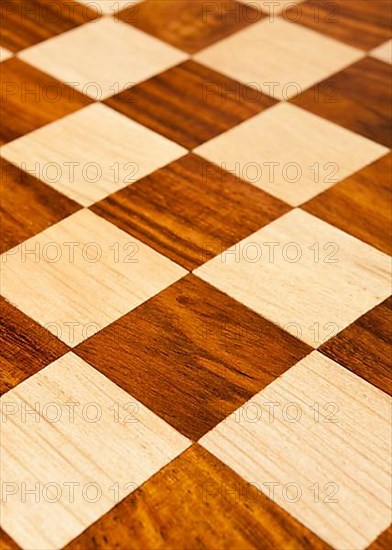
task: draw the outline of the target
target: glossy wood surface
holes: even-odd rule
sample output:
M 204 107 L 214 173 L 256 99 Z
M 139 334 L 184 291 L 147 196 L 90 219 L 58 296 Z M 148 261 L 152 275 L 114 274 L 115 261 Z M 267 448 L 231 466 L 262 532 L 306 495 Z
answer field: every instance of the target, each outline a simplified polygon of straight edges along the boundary
M 70 87 L 14 57 L 1 64 L 2 86 L 0 113 L 3 121 L 0 131 L 0 145 L 4 144 L 73 112 L 91 103 L 88 98 Z
M 54 2 L 50 0 L 8 0 L 1 3 L 0 11 L 2 23 L 1 45 L 14 52 L 15 52 L 38 43 L 83 24 L 96 19 L 97 15 L 96 11 L 89 9 L 88 5 L 83 6 L 77 2 L 66 0 L 58 0 Z
M 388 254 L 392 254 L 392 228 L 390 222 L 392 215 L 392 191 L 390 177 L 392 170 L 392 154 L 389 153 L 360 170 L 303 205 L 301 208 L 321 218 Z
M 322 117 L 390 148 L 392 144 L 392 134 L 391 130 L 392 114 L 391 66 L 384 62 L 370 57 L 366 57 L 357 63 L 319 83 L 291 101 L 297 105 Z
M 186 436 L 196 440 L 249 398 L 256 392 L 282 373 L 310 351 L 309 347 L 212 287 L 190 274 L 160 294 L 76 348 L 77 353 L 150 408 Z M 112 358 L 109 364 L 106 360 L 107 353 Z
M 328 546 L 281 508 L 240 477 L 200 446 L 195 445 L 162 470 L 67 546 L 64 550 L 103 550 L 108 548 L 122 550 L 185 548 L 191 550 L 212 548 L 216 550 L 259 550 L 261 539 L 265 549 L 296 550 L 331 550 Z M 187 526 L 186 530 L 179 528 L 179 519 Z M 172 505 L 177 512 L 173 515 Z
M 346 329 L 324 344 L 320 350 L 329 357 L 333 359 L 385 392 L 392 394 L 391 370 L 392 342 L 392 298 L 389 298 L 361 317 Z
M 150 79 L 128 89 L 106 100 L 106 104 L 144 125 L 187 148 L 191 149 L 216 136 L 274 104 L 274 100 L 259 91 L 239 83 L 193 61 L 189 60 Z
M 322 33 L 346 43 L 365 50 L 369 50 L 379 45 L 390 37 L 391 17 L 392 13 L 389 0 L 339 0 L 330 1 L 326 0 L 306 0 L 297 7 L 293 7 L 286 12 L 286 17 L 295 22 L 311 28 L 317 32 Z
M 119 15 L 120 19 L 168 43 L 189 53 L 194 53 L 261 19 L 265 16 L 251 6 L 247 6 L 233 0 L 225 1 L 220 0 L 209 3 L 191 0 L 167 0 L 163 2 L 155 0 L 146 0 L 139 5 L 123 10 Z
M 215 165 L 191 153 L 170 164 L 91 207 L 94 212 L 107 219 L 189 270 L 193 269 L 287 211 L 289 206 Z

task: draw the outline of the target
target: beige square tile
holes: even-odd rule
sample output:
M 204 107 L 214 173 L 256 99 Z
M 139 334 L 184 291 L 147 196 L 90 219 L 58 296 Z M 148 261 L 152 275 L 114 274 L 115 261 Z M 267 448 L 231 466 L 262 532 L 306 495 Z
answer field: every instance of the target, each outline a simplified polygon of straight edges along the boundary
M 200 443 L 249 482 L 254 484 L 293 516 L 336 549 L 364 549 L 390 524 L 391 512 L 390 488 L 391 454 L 390 421 L 391 399 L 381 391 L 317 352 L 313 352 L 272 383 L 201 439 Z
M 387 63 L 392 63 L 392 39 L 382 44 L 370 52 L 371 56 L 376 58 Z
M 85 4 L 91 9 L 95 9 L 98 13 L 103 14 L 107 14 L 114 15 L 120 11 L 126 8 L 130 8 L 137 5 L 141 0 L 76 0 L 80 3 Z
M 289 99 L 319 81 L 347 66 L 363 56 L 363 52 L 288 21 L 276 16 L 272 22 L 268 17 L 194 55 L 196 60 L 210 67 L 277 99 Z
M 103 17 L 40 43 L 19 53 L 18 57 L 47 73 L 69 84 L 94 99 L 101 100 L 121 91 L 125 88 L 148 78 L 186 59 L 188 55 L 131 26 L 109 17 Z
M 13 53 L 5 48 L 4 47 L 0 47 L 0 62 L 1 62 L 5 61 L 13 56 Z
M 2 397 L 2 481 L 3 495 L 1 507 L 2 526 L 15 541 L 25 549 L 34 550 L 61 548 L 126 496 L 189 446 L 188 440 L 107 378 L 74 354 L 69 353 L 45 368 Z M 38 414 L 25 413 L 26 410 L 35 410 Z M 36 490 L 36 496 L 25 491 Z
M 282 13 L 284 10 L 292 8 L 296 5 L 300 4 L 304 0 L 238 0 L 243 3 L 250 5 L 255 8 L 258 8 L 272 17 L 276 14 Z
M 7 144 L 1 150 L 2 156 L 23 169 L 29 171 L 49 185 L 83 205 L 87 206 L 186 154 L 186 149 L 110 108 L 100 103 L 95 103 L 26 135 Z
M 74 346 L 139 305 L 185 275 L 187 271 L 122 230 L 88 210 L 81 210 L 3 254 L 0 258 L 2 270 L 2 293 L 5 298 L 69 345 Z
M 238 176 L 288 203 L 293 206 L 299 205 L 387 153 L 387 148 L 297 107 L 287 103 L 280 103 L 196 148 L 194 152 L 230 171 L 235 171 Z
M 302 210 L 295 209 L 284 215 L 195 270 L 195 274 L 296 336 L 313 347 L 317 347 L 390 295 L 390 259 L 387 255 Z

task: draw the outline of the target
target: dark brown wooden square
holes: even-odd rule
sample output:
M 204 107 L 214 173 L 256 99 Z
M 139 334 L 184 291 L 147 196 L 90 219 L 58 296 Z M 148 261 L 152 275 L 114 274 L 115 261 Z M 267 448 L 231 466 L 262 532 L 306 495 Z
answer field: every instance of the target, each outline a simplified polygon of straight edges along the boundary
M 392 255 L 392 229 L 391 225 L 392 205 L 392 190 L 389 176 L 392 172 L 392 154 L 390 153 L 340 182 L 304 204 L 301 208 L 336 226 L 388 254 Z
M 361 135 L 388 147 L 392 147 L 392 134 L 391 130 L 392 116 L 391 66 L 379 60 L 367 57 L 310 88 L 295 98 L 291 102 L 309 111 Z
M 0 145 L 11 141 L 92 103 L 91 99 L 67 85 L 14 57 L 1 63 L 2 89 L 0 104 L 0 113 L 2 121 L 0 132 Z
M 356 374 L 390 395 L 392 394 L 391 373 L 392 341 L 392 296 L 368 312 L 351 325 L 321 346 L 320 350 L 326 355 L 352 371 Z
M 8 391 L 24 380 L 31 376 L 67 352 L 69 348 L 43 327 L 2 298 L 0 298 L 0 346 L 2 351 L 0 359 L 0 394 Z
M 76 353 L 189 438 L 196 440 L 217 425 L 220 421 L 303 357 L 310 351 L 310 347 L 193 275 L 189 275 L 75 348 Z
M 218 254 L 289 210 L 289 206 L 252 185 L 223 170 L 219 167 L 195 155 L 190 154 L 117 192 L 89 208 L 184 267 L 191 270 Z
M 307 27 L 358 48 L 366 50 L 370 50 L 381 44 L 390 38 L 391 18 L 392 13 L 390 0 L 308 0 L 283 11 L 283 16 L 288 20 Z
M 193 61 L 189 60 L 150 79 L 126 90 L 106 100 L 106 104 L 144 125 L 187 148 L 192 149 L 273 105 L 277 102 L 259 90 L 250 88 Z
M 239 2 L 228 0 L 218 0 L 210 3 L 203 0 L 146 0 L 141 3 L 124 10 L 118 14 L 119 19 L 136 27 L 172 45 L 189 53 L 194 53 L 236 32 L 245 27 L 262 19 L 266 15 L 253 7 Z
M 0 7 L 1 30 L 0 37 L 0 45 L 14 52 L 21 50 L 93 20 L 98 17 L 96 10 L 72 0 L 6 0 L 1 2 Z
M 0 183 L 1 199 L 0 203 L 1 225 L 1 235 L 2 235 L 0 252 L 2 253 L 14 247 L 80 209 L 80 205 L 71 200 L 26 172 L 0 157 Z

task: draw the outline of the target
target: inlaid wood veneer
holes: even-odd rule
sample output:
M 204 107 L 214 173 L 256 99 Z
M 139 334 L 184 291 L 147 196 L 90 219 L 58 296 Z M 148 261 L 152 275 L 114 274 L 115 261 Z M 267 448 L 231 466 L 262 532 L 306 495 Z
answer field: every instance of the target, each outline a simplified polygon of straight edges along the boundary
M 191 153 L 174 162 L 92 206 L 92 210 L 141 240 L 153 248 L 189 270 L 193 269 L 266 224 L 288 211 L 289 206 L 215 165 Z
M 189 438 L 196 440 L 213 427 L 227 415 L 310 351 L 309 347 L 191 274 L 106 328 L 76 348 L 78 354 L 139 400 Z

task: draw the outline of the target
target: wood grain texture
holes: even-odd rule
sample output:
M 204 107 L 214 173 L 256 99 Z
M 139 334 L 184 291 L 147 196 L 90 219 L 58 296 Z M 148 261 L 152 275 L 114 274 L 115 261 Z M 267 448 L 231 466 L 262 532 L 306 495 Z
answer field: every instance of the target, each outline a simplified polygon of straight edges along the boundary
M 23 60 L 62 81 L 74 83 L 75 88 L 96 100 L 104 99 L 131 85 L 146 79 L 186 59 L 186 54 L 135 28 L 111 17 L 107 16 L 77 28 L 27 49 L 19 54 Z M 64 56 L 68 62 L 64 64 Z M 126 50 L 126 55 L 120 54 Z
M 134 26 L 168 43 L 189 53 L 194 53 L 261 19 L 263 15 L 253 7 L 247 6 L 235 1 L 225 1 L 219 0 L 209 3 L 201 1 L 187 0 L 145 0 L 135 8 L 131 7 L 122 11 L 118 16 L 121 20 Z
M 91 204 L 180 157 L 187 152 L 184 148 L 100 103 L 95 103 L 5 145 L 2 149 L 2 156 L 20 167 L 24 165 L 31 170 L 38 165 L 39 177 L 49 185 L 84 206 Z
M 389 0 L 354 0 L 335 0 L 331 2 L 327 0 L 307 0 L 298 6 L 286 11 L 285 16 L 296 23 L 302 25 L 346 43 L 365 50 L 370 50 L 390 38 L 391 20 L 392 13 Z
M 255 88 L 276 99 L 287 99 L 298 94 L 298 90 L 303 90 L 361 58 L 364 54 L 358 50 L 276 16 L 271 22 L 268 17 L 220 42 L 205 49 L 194 56 L 195 60 L 230 77 Z
M 1 448 L 0 549 L 9 550 L 391 550 L 391 340 L 392 301 L 390 284 L 392 243 L 390 120 L 390 0 L 60 0 L 0 0 L 1 142 L 1 222 L 0 375 Z
M 392 230 L 391 226 L 392 212 L 392 193 L 391 184 L 392 162 L 392 154 L 390 153 L 327 190 L 301 206 L 302 209 L 323 219 L 329 223 L 349 233 L 388 254 L 392 255 Z
M 242 178 L 293 206 L 297 206 L 306 201 L 389 152 L 388 148 L 367 139 L 289 103 L 281 102 L 230 130 L 196 148 L 195 153 L 219 165 L 227 166 Z M 270 163 L 275 163 L 273 171 Z
M 44 184 L 27 172 L 21 170 L 0 157 L 0 171 L 1 175 L 0 182 L 1 200 L 0 204 L 1 224 L 1 232 L 2 236 L 0 248 L 1 253 L 14 247 L 34 235 L 78 210 L 81 206 Z
M 236 408 L 306 354 L 310 348 L 223 294 L 190 275 L 168 288 L 136 310 L 77 347 L 76 352 L 87 361 L 158 414 L 183 434 L 195 440 L 200 437 Z M 107 361 L 108 352 L 113 359 Z
M 53 37 L 75 27 L 94 20 L 97 16 L 96 11 L 80 4 L 69 0 L 26 0 L 8 0 L 0 4 L 0 15 L 2 24 L 0 45 L 14 52 L 18 51 Z
M 0 144 L 6 143 L 58 119 L 91 103 L 89 99 L 75 90 L 14 57 L 1 64 L 2 79 L 0 111 L 2 122 L 0 132 Z
M 371 56 L 376 58 L 387 63 L 392 63 L 392 39 L 390 39 L 373 50 L 370 53 Z
M 320 351 L 332 359 L 338 362 L 356 374 L 392 396 L 391 366 L 392 346 L 392 298 L 388 298 L 383 303 L 372 309 L 343 331 L 321 346 Z
M 144 82 L 106 100 L 106 104 L 157 132 L 187 148 L 191 149 L 210 139 L 269 107 L 275 103 L 272 98 L 209 69 L 193 61 L 189 60 Z
M 391 129 L 392 113 L 391 68 L 385 62 L 367 57 L 304 92 L 291 101 L 297 105 L 350 130 L 375 141 L 388 147 L 392 147 L 392 134 Z
M 28 489 L 38 484 L 39 491 L 37 499 L 14 494 L 1 503 L 2 526 L 23 548 L 61 548 L 114 506 L 117 499 L 122 499 L 188 447 L 189 443 L 185 438 L 92 367 L 70 352 L 6 394 L 2 401 L 14 404 L 18 412 L 7 410 L 7 416 L 2 425 L 2 482 L 14 483 L 20 492 L 24 483 Z M 21 414 L 23 404 L 41 412 L 37 421 L 31 416 Z M 73 497 L 66 493 L 66 483 L 75 483 Z M 66 403 L 74 403 L 73 416 L 66 415 Z M 49 403 L 57 404 L 56 413 L 44 407 Z M 90 493 L 82 489 L 90 483 L 96 486 Z M 85 405 L 95 403 L 94 410 L 86 413 Z M 118 484 L 118 495 L 114 494 L 111 486 Z M 132 422 L 128 419 L 132 409 Z M 117 418 L 113 413 L 114 409 L 118 411 Z
M 9 254 L 2 266 L 2 293 L 4 297 L 66 343 L 73 346 L 139 305 L 186 274 L 185 270 L 138 240 L 88 210 L 81 210 L 26 241 L 25 247 Z M 34 251 L 28 254 L 24 250 Z
M 264 481 L 277 482 L 274 498 L 275 502 L 334 548 L 353 548 L 363 550 L 390 524 L 391 512 L 390 487 L 391 458 L 390 419 L 391 400 L 387 395 L 321 354 L 313 352 L 290 369 L 251 400 L 258 413 L 257 421 L 247 421 L 246 414 L 234 413 L 200 440 L 201 444 L 250 483 L 257 483 L 263 492 L 270 493 Z M 277 403 L 272 419 L 268 415 L 268 404 Z M 281 488 L 296 483 L 296 489 L 286 492 Z M 317 483 L 320 490 L 317 498 L 312 490 Z M 285 417 L 284 410 L 291 404 L 291 411 Z M 314 404 L 318 405 L 319 416 L 315 416 Z
M 143 548 L 158 550 L 186 549 L 193 550 L 207 548 L 217 550 L 259 550 L 261 540 L 264 549 L 295 550 L 329 550 L 329 546 L 317 537 L 254 487 L 239 476 L 200 446 L 195 444 L 163 469 L 67 546 L 64 550 L 89 550 L 128 549 L 139 550 Z M 182 528 L 181 524 L 186 525 L 186 529 Z
M 0 302 L 1 319 L 0 324 L 0 338 L 2 353 L 0 360 L 0 394 L 5 393 L 68 351 L 69 348 L 46 330 L 1 297 Z
M 195 155 L 190 154 L 97 203 L 91 207 L 94 212 L 115 224 L 187 269 L 191 270 L 276 218 L 288 211 L 289 207 L 283 203 L 244 181 Z
M 194 273 L 204 280 L 293 334 L 310 345 L 316 348 L 390 295 L 390 258 L 385 254 L 299 209 L 295 209 L 277 219 L 231 248 L 197 268 Z M 276 243 L 273 254 L 269 252 L 267 243 Z

